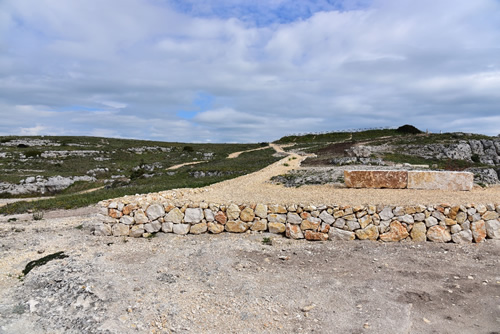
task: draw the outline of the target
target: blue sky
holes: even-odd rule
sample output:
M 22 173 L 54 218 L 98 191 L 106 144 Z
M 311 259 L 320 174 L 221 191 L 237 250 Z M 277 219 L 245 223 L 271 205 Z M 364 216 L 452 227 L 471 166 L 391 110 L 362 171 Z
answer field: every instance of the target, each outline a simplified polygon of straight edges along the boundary
M 286 134 L 411 124 L 428 131 L 461 131 L 497 135 L 500 130 L 500 1 L 496 0 L 344 0 L 293 1 L 289 0 L 71 0 L 1 0 L 0 8 L 0 135 L 85 135 L 193 142 L 257 142 L 274 140 Z

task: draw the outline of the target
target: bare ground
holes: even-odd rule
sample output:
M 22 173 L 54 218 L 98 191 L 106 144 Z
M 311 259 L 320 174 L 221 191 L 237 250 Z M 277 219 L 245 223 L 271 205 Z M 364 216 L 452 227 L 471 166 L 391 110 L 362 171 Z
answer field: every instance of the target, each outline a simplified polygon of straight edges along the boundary
M 500 243 L 492 240 L 476 245 L 357 242 L 320 242 L 294 241 L 275 235 L 257 233 L 187 236 L 160 234 L 151 239 L 131 239 L 91 236 L 85 226 L 93 209 L 69 213 L 52 213 L 53 218 L 35 221 L 19 216 L 17 222 L 7 222 L 2 218 L 0 234 L 0 333 L 385 333 L 498 333 L 500 325 Z M 29 272 L 22 281 L 17 278 L 27 262 L 62 250 L 69 257 L 52 261 Z M 271 246 L 261 243 L 266 236 L 272 240 Z M 83 223 L 83 229 L 76 229 Z

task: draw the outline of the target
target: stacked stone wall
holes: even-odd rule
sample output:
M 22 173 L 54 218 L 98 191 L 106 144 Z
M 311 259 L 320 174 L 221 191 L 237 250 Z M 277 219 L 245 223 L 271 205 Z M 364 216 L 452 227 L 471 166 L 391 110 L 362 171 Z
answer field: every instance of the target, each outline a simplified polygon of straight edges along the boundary
M 122 199 L 100 202 L 102 210 L 99 221 L 91 231 L 96 235 L 107 235 L 137 237 L 148 237 L 155 233 L 196 234 L 210 233 L 217 234 L 225 232 L 238 233 L 266 232 L 284 235 L 292 239 L 323 240 L 379 240 L 383 242 L 413 241 L 417 242 L 430 241 L 436 242 L 479 243 L 488 238 L 500 239 L 500 204 L 432 205 L 398 206 L 368 205 L 351 206 L 333 205 L 313 205 L 295 204 L 291 205 L 269 204 L 241 204 L 231 203 L 225 204 L 205 203 L 185 203 L 162 200 L 149 202 Z

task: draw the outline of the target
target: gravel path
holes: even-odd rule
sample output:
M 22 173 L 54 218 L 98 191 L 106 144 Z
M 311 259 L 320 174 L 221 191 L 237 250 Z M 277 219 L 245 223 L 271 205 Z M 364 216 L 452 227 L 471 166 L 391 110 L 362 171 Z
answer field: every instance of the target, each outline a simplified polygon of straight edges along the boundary
M 182 198 L 188 200 L 221 203 L 231 202 L 242 203 L 268 203 L 291 204 L 297 203 L 353 205 L 364 204 L 398 205 L 435 204 L 446 203 L 453 204 L 476 203 L 498 203 L 500 199 L 500 186 L 494 186 L 487 188 L 475 187 L 472 191 L 464 192 L 433 190 L 385 189 L 351 189 L 342 187 L 338 185 L 319 185 L 303 186 L 299 188 L 287 188 L 281 185 L 270 184 L 269 180 L 272 176 L 284 174 L 293 169 L 298 169 L 305 157 L 292 153 L 287 157 L 259 171 L 193 191 L 185 190 Z

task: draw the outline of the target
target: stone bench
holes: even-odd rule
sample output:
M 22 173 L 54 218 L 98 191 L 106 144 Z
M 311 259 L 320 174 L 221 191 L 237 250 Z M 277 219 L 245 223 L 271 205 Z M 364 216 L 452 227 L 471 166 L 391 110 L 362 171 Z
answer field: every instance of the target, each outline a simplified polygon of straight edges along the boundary
M 346 186 L 350 188 L 378 188 L 401 189 L 414 189 L 437 190 L 460 191 L 470 191 L 473 186 L 473 174 L 469 172 L 433 171 L 409 171 L 387 170 L 344 170 L 344 178 Z

